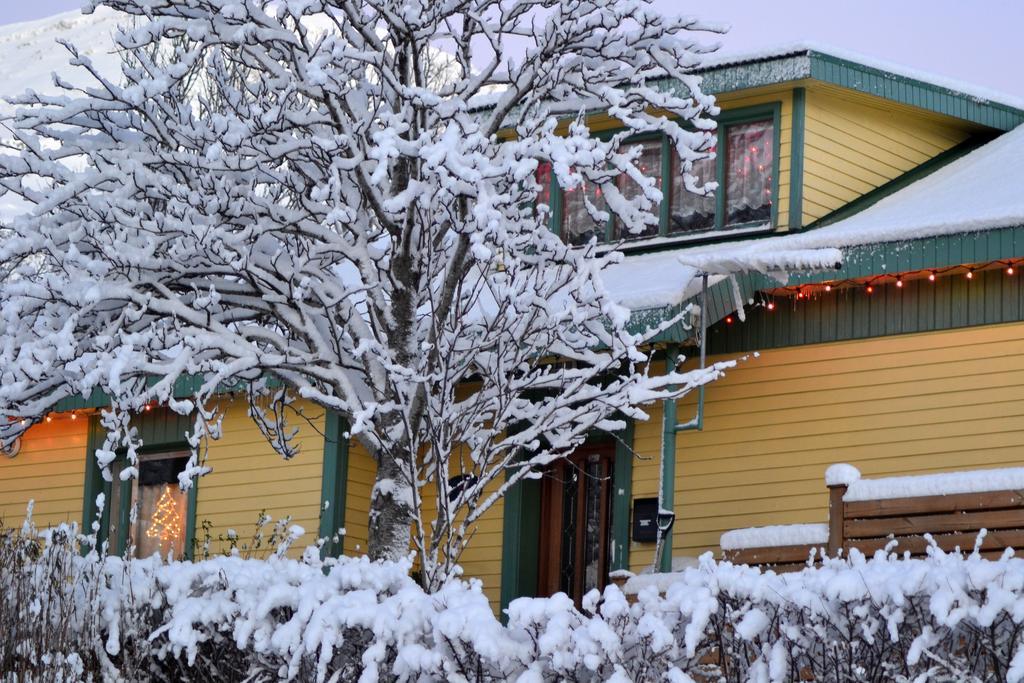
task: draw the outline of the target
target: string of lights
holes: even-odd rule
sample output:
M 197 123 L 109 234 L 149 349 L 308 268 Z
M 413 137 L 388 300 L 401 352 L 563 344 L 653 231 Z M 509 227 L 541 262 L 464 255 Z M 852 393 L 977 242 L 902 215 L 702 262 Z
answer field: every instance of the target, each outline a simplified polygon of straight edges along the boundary
M 754 303 L 770 312 L 777 309 L 776 298 L 784 298 L 792 300 L 794 304 L 834 292 L 862 291 L 867 297 L 873 295 L 883 286 L 893 286 L 901 290 L 908 281 L 925 280 L 934 284 L 939 277 L 952 276 L 960 276 L 969 281 L 973 281 L 978 273 L 999 269 L 1008 277 L 1016 276 L 1024 259 L 1000 259 L 981 263 L 958 265 L 940 268 L 922 269 L 897 273 L 875 275 L 864 278 L 854 278 L 816 283 L 781 287 L 763 292 Z M 724 318 L 725 324 L 733 324 L 737 317 L 731 314 Z

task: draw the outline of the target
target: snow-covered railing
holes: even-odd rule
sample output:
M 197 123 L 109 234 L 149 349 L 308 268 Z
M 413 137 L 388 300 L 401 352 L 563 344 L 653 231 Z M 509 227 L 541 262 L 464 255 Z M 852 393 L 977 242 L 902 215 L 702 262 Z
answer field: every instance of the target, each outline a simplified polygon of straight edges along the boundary
M 945 551 L 976 549 L 985 556 L 997 556 L 1009 547 L 1024 548 L 1024 468 L 1008 468 L 872 479 L 862 479 L 858 470 L 851 465 L 839 464 L 828 468 L 824 479 L 829 491 L 828 523 L 788 525 L 733 530 L 723 534 L 720 542 L 724 558 L 738 564 L 769 565 L 779 569 L 799 568 L 825 553 L 831 556 L 855 548 L 867 555 L 887 547 L 915 556 L 923 555 L 932 543 Z

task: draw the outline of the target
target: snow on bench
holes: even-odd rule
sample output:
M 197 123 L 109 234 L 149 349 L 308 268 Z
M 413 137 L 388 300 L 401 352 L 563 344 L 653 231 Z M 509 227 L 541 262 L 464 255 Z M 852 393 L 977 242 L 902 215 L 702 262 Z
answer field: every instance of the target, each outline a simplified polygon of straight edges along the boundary
M 1024 490 L 1024 468 L 1007 468 L 893 477 L 874 479 L 862 479 L 858 470 L 850 465 L 832 465 L 826 472 L 826 486 L 847 486 L 843 501 L 850 502 L 988 492 L 1006 490 Z
M 828 524 L 792 524 L 745 528 L 728 531 L 720 537 L 720 545 L 723 550 L 737 550 L 758 547 L 773 547 L 824 544 L 828 542 Z
M 999 555 L 1008 547 L 1024 548 L 1024 468 L 1010 468 L 866 479 L 852 465 L 838 464 L 828 468 L 825 478 L 830 494 L 828 524 L 800 524 L 733 530 L 722 535 L 720 543 L 725 558 L 735 563 L 769 565 L 779 569 L 797 569 L 814 560 L 815 549 L 825 546 L 829 555 L 848 552 L 854 548 L 866 554 L 885 549 L 917 555 L 925 555 L 933 544 L 945 551 L 978 551 L 988 557 Z

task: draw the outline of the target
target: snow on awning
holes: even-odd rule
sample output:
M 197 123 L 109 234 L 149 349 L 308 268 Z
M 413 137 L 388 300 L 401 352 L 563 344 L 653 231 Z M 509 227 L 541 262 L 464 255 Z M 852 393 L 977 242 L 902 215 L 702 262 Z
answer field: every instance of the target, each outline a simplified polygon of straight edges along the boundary
M 785 283 L 787 272 L 835 269 L 842 259 L 841 251 L 832 248 L 795 250 L 777 248 L 776 237 L 753 241 L 737 242 L 671 250 L 625 257 L 621 262 L 610 266 L 603 272 L 603 280 L 606 288 L 619 304 L 633 310 L 660 308 L 676 305 L 697 295 L 701 289 L 701 273 L 709 274 L 709 284 L 715 284 L 731 275 L 752 272 L 761 272 Z

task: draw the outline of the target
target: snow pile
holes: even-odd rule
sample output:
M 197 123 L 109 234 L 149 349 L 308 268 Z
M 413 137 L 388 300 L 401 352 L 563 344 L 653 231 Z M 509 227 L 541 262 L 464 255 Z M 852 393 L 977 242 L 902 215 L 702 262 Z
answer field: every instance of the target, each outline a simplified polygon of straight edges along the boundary
M 459 681 L 798 680 L 1023 680 L 1024 668 L 1019 622 L 1024 611 L 1024 562 L 1008 553 L 998 561 L 932 550 L 924 560 L 906 560 L 880 551 L 870 560 L 854 551 L 849 559 L 825 559 L 821 568 L 780 575 L 702 557 L 697 566 L 647 584 L 629 598 L 614 585 L 587 595 L 579 609 L 564 595 L 513 600 L 505 627 L 494 615 L 478 581 L 452 581 L 428 595 L 409 576 L 409 563 L 373 563 L 362 557 L 322 563 L 314 549 L 297 561 L 275 555 L 263 561 L 223 556 L 195 563 L 80 556 L 72 542 L 73 530 L 62 529 L 43 546 L 17 534 L 5 534 L 0 545 L 0 623 L 7 629 L 0 643 L 0 668 L 34 680 L 143 680 Z
M 723 550 L 733 550 L 760 547 L 775 547 L 826 544 L 828 540 L 828 524 L 791 524 L 735 529 L 722 534 L 720 541 L 720 545 Z
M 827 468 L 825 475 L 825 483 L 827 487 L 838 486 L 848 486 L 860 479 L 860 473 L 858 469 L 851 465 L 843 463 L 834 464 Z
M 993 469 L 881 478 L 875 479 L 860 479 L 859 475 L 844 482 L 848 487 L 843 499 L 847 502 L 970 493 L 1024 489 L 1024 468 L 1001 468 Z

